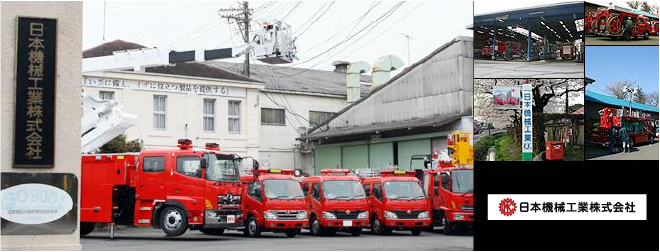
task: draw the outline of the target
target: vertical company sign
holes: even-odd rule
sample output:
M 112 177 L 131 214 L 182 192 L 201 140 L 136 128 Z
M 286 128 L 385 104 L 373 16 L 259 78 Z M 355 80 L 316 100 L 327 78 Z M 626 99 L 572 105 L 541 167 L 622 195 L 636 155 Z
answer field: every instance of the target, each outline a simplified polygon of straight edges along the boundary
M 40 18 L 24 17 L 18 17 L 17 21 L 15 70 L 16 84 L 14 135 L 14 149 L 13 166 L 18 167 L 53 167 L 54 163 L 55 92 L 56 62 L 56 52 L 57 20 Z
M 522 87 L 522 137 L 523 135 L 522 144 L 522 161 L 531 161 L 533 158 L 533 139 L 532 102 L 533 101 L 532 94 L 532 84 L 523 84 Z

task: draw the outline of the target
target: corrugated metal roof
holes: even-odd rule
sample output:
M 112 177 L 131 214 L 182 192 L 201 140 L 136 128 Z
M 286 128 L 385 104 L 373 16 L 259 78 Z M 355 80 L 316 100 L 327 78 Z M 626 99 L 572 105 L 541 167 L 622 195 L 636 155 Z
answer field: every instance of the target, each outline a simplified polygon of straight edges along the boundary
M 291 67 L 256 64 L 250 64 L 251 72 L 250 78 L 256 79 L 265 82 L 267 91 L 284 91 L 325 94 L 329 95 L 346 96 L 347 87 L 346 86 L 346 74 L 342 72 L 308 69 Z M 203 62 L 203 64 L 228 71 L 237 71 L 242 67 L 242 63 L 234 63 L 218 61 Z M 361 85 L 361 92 L 362 96 L 367 95 L 370 91 L 370 85 Z M 366 75 L 361 75 L 361 81 L 367 83 L 371 82 L 370 76 Z
M 463 92 L 468 93 L 471 100 L 472 94 L 472 56 L 471 52 L 472 44 L 472 38 L 460 36 L 441 46 L 419 61 L 406 68 L 387 82 L 376 89 L 367 95 L 343 109 L 324 122 L 311 129 L 307 135 L 304 135 L 297 139 L 318 139 L 322 137 L 339 136 L 355 133 L 362 133 L 365 131 L 382 131 L 410 127 L 417 127 L 428 126 L 429 122 L 434 125 L 446 123 L 460 118 L 465 114 L 457 113 L 448 113 L 435 115 L 430 117 L 409 119 L 399 121 L 395 120 L 384 123 L 380 123 L 375 120 L 368 125 L 333 127 L 334 120 L 339 120 L 335 125 L 342 125 L 341 120 L 345 117 L 353 117 L 358 116 L 348 113 L 358 106 L 362 106 L 362 109 L 369 113 L 377 113 L 364 103 L 369 103 L 371 99 L 384 98 L 379 94 L 391 85 L 396 84 L 400 85 L 395 87 L 400 87 L 408 90 L 409 95 L 414 95 L 420 93 L 416 98 L 429 98 L 424 96 L 428 96 L 433 91 L 439 91 L 430 89 L 411 89 L 412 83 L 400 81 L 407 78 L 412 71 L 420 70 L 418 78 L 415 81 L 428 84 L 437 88 L 448 88 L 452 85 L 460 85 L 460 83 L 442 83 L 447 80 L 439 80 L 438 76 L 443 75 L 437 71 L 436 82 L 422 78 L 432 78 L 429 76 L 425 76 L 424 73 L 429 73 L 439 69 L 424 68 L 424 64 L 428 62 L 438 64 L 441 62 L 446 63 L 444 70 L 450 72 L 462 72 L 460 68 L 466 68 L 469 66 L 469 90 L 464 89 Z M 444 57 L 434 58 L 439 54 L 459 42 L 469 42 L 469 50 L 461 51 L 461 50 L 449 52 Z M 469 64 L 462 64 L 458 58 L 466 58 L 470 60 Z M 443 107 L 441 100 L 435 100 L 437 106 Z M 389 113 L 393 114 L 398 112 L 383 109 L 384 113 Z M 414 98 L 402 98 L 400 97 L 396 99 L 409 100 L 414 100 Z M 398 92 L 400 89 L 391 89 L 390 91 Z M 471 115 L 472 108 L 470 103 L 469 110 Z M 452 100 L 445 97 L 445 102 Z M 388 118 L 395 118 L 391 114 Z M 452 66 L 458 68 L 460 69 L 452 69 Z M 421 125 L 422 121 L 428 123 Z M 451 76 L 444 76 L 444 78 L 449 78 Z M 440 99 L 440 96 L 432 96 Z M 400 113 L 396 118 L 401 117 Z M 415 122 L 411 124 L 407 122 Z
M 629 102 L 625 100 L 614 97 L 601 94 L 590 91 L 585 91 L 585 101 L 595 102 L 600 103 L 606 104 L 618 107 L 629 107 Z M 641 110 L 658 113 L 659 109 L 649 105 L 633 102 L 631 108 Z

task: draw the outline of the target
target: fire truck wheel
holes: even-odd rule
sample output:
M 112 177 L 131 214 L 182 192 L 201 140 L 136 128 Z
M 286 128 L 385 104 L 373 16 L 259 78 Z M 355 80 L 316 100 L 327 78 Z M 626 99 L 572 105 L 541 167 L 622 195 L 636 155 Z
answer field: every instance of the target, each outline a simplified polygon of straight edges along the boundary
M 87 235 L 93 231 L 96 223 L 90 222 L 81 222 L 80 225 L 80 236 L 84 236 Z
M 362 232 L 362 228 L 361 227 L 359 228 L 351 228 L 350 231 L 351 235 L 354 236 L 360 236 L 361 232 Z
M 300 229 L 289 229 L 285 231 L 286 236 L 291 238 L 296 236 L 299 230 Z
M 254 216 L 250 216 L 248 219 L 246 226 L 244 230 L 244 234 L 247 236 L 252 237 L 259 237 L 261 233 L 261 228 L 257 223 L 256 219 Z
M 443 219 L 444 233 L 446 235 L 450 235 L 454 233 L 454 231 L 453 224 L 450 222 L 445 218 Z
M 223 235 L 225 229 L 207 229 L 203 228 L 199 231 L 207 235 Z
M 321 235 L 321 230 L 322 228 L 316 217 L 314 215 L 310 221 L 310 233 L 315 236 L 317 236 Z
M 419 236 L 421 234 L 422 230 L 419 228 L 415 228 L 411 229 L 411 232 L 413 236 Z
M 649 32 L 645 32 L 644 37 L 644 39 L 649 39 L 650 35 Z
M 374 216 L 373 220 L 371 221 L 372 225 L 371 229 L 372 231 L 372 233 L 379 235 L 383 235 L 391 233 L 391 229 L 390 231 L 387 227 L 384 227 L 380 222 L 377 217 Z
M 181 208 L 173 206 L 168 206 L 161 212 L 161 222 L 160 220 L 162 230 L 166 233 L 167 236 L 177 236 L 181 235 L 187 231 L 188 227 L 188 222 L 185 213 Z

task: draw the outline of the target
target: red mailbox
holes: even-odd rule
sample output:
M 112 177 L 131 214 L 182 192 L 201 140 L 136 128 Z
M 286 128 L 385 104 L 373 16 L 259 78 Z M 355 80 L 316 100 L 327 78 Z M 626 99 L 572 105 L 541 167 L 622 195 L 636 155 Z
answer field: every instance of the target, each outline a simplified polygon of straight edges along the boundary
M 546 141 L 546 153 L 545 151 L 546 156 L 546 160 L 563 160 L 564 158 L 564 150 L 563 143 L 560 141 Z

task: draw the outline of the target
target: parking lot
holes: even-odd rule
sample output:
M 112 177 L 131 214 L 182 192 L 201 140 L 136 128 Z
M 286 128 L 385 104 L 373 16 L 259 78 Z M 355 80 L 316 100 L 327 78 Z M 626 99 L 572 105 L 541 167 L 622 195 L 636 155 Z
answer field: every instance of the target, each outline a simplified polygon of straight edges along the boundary
M 502 61 L 482 60 L 474 59 L 474 78 L 584 78 L 584 63 L 578 63 L 574 61 L 544 61 L 546 60 L 529 62 L 521 61 Z
M 407 231 L 396 231 L 386 236 L 378 236 L 367 233 L 354 237 L 347 233 L 338 232 L 336 236 L 320 237 L 310 236 L 306 230 L 294 238 L 288 238 L 282 233 L 264 233 L 262 237 L 256 238 L 245 237 L 241 231 L 228 231 L 222 236 L 203 235 L 200 231 L 189 231 L 178 237 L 166 237 L 160 229 L 142 228 L 126 228 L 115 231 L 115 239 L 111 240 L 107 231 L 101 232 L 94 232 L 87 236 L 81 238 L 82 249 L 90 251 L 109 250 L 133 250 L 137 251 L 154 250 L 297 250 L 305 251 L 317 250 L 473 250 L 473 237 L 471 232 L 465 232 L 450 236 L 443 235 L 442 228 L 437 228 L 432 232 L 424 232 L 419 236 L 413 236 Z
M 623 45 L 627 46 L 646 45 L 652 45 L 659 46 L 659 36 L 651 36 L 648 40 L 640 39 L 636 39 L 628 41 L 620 40 L 614 40 L 609 38 L 592 36 L 587 36 L 585 39 L 585 45 L 589 46 L 594 45 Z

